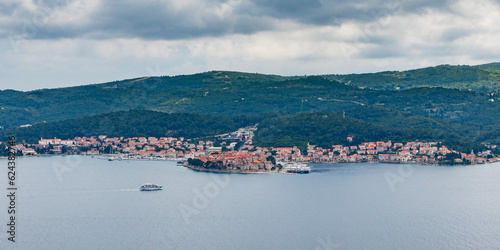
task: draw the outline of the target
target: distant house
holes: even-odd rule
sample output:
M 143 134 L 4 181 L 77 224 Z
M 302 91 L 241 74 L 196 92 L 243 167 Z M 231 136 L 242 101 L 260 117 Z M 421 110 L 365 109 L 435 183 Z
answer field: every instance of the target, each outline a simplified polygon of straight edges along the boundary
M 473 155 L 468 155 L 464 157 L 464 159 L 470 161 L 471 163 L 475 162 L 475 156 Z
M 41 141 L 40 139 L 38 144 L 41 145 L 47 145 L 51 144 L 52 140 L 50 139 L 45 139 L 41 138 Z
M 222 151 L 222 147 L 209 147 L 208 150 L 209 155 L 211 153 L 221 153 Z
M 402 151 L 401 152 L 400 150 L 399 155 L 404 156 L 410 156 L 410 152 L 405 150 Z
M 500 161 L 500 159 L 498 158 L 491 158 L 487 160 L 489 161 L 488 162 L 492 163 Z
M 35 155 L 37 154 L 35 150 L 32 148 L 27 148 L 22 150 L 22 154 L 26 156 L 29 155 Z
M 62 153 L 62 149 L 60 148 L 53 148 L 55 149 L 50 149 L 50 153 L 51 152 L 55 154 L 61 154 Z
M 61 140 L 60 143 L 62 145 L 72 146 L 75 145 L 75 141 L 73 140 Z
M 481 164 L 483 164 L 487 162 L 488 161 L 484 158 L 482 157 L 478 157 L 475 159 L 476 163 Z
M 379 160 L 382 162 L 390 161 L 390 155 L 388 154 L 382 154 L 380 155 L 379 156 Z
M 405 162 L 410 158 L 395 154 L 382 154 L 380 155 L 379 156 L 379 160 L 382 162 Z

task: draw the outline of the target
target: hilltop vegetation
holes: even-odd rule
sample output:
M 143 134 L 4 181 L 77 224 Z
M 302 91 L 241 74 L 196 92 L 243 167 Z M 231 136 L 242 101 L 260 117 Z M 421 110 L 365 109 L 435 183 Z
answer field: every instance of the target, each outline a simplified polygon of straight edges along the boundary
M 36 142 L 41 138 L 50 138 L 71 139 L 75 137 L 102 135 L 106 135 L 114 137 L 131 137 L 144 136 L 164 137 L 168 136 L 192 138 L 214 135 L 234 131 L 256 121 L 243 117 L 226 117 L 205 115 L 178 113 L 171 114 L 152 111 L 138 110 L 131 111 L 122 111 L 99 115 L 56 122 L 38 124 L 31 127 L 6 130 L 0 131 L 1 141 L 6 141 L 8 135 L 15 135 L 18 141 Z
M 498 92 L 500 89 L 500 63 L 493 63 L 476 66 L 459 66 L 443 65 L 414 70 L 402 71 L 390 71 L 375 73 L 340 75 L 326 75 L 327 78 L 340 81 L 352 85 L 376 89 L 385 89 L 389 90 L 406 89 L 425 87 L 440 87 L 460 89 L 471 89 L 476 91 L 493 92 Z
M 384 72 L 372 74 L 289 77 L 235 72 L 217 71 L 172 77 L 148 77 L 68 88 L 46 89 L 25 92 L 10 90 L 0 91 L 0 126 L 6 128 L 1 134 L 16 133 L 21 138 L 33 140 L 40 137 L 70 138 L 74 136 L 104 134 L 120 136 L 183 136 L 187 138 L 232 131 L 242 126 L 260 122 L 257 140 L 264 145 L 277 141 L 284 144 L 309 142 L 318 144 L 340 142 L 349 133 L 358 130 L 357 138 L 364 140 L 413 140 L 454 140 L 456 145 L 483 143 L 500 143 L 500 100 L 496 92 L 500 70 L 500 63 L 477 66 L 443 66 L 400 72 Z M 24 124 L 35 124 L 30 129 L 12 129 Z M 317 119 L 310 114 L 325 114 L 329 119 Z M 111 132 L 105 129 L 109 121 L 113 124 Z M 341 123 L 349 124 L 348 128 L 340 127 Z M 317 122 L 307 123 L 307 118 Z
M 391 140 L 395 142 L 421 141 L 440 142 L 454 149 L 464 152 L 476 151 L 484 149 L 481 145 L 464 136 L 460 136 L 455 132 L 451 131 L 440 126 L 433 128 L 423 126 L 418 128 L 419 122 L 412 122 L 408 120 L 406 126 L 390 127 L 379 125 L 383 123 L 376 124 L 333 113 L 311 113 L 309 114 L 299 114 L 279 116 L 269 118 L 262 121 L 256 133 L 255 143 L 264 146 L 298 146 L 304 149 L 308 143 L 326 148 L 330 148 L 333 144 L 348 145 L 357 145 L 362 142 Z M 345 139 L 349 136 L 353 138 L 352 144 Z
M 350 136 L 354 138 L 352 145 L 363 142 L 372 141 L 392 140 L 396 142 L 419 141 L 440 141 L 457 150 L 466 151 L 483 149 L 480 145 L 467 136 L 461 136 L 456 132 L 450 129 L 448 124 L 438 122 L 432 123 L 432 119 L 414 116 L 406 117 L 396 112 L 391 116 L 387 115 L 387 110 L 382 109 L 362 108 L 362 112 L 373 113 L 370 117 L 374 122 L 368 122 L 334 113 L 323 112 L 319 113 L 295 114 L 267 114 L 255 116 L 235 116 L 231 117 L 195 114 L 177 113 L 170 114 L 159 112 L 142 110 L 122 111 L 88 117 L 56 122 L 38 124 L 31 127 L 6 130 L 0 132 L 0 139 L 6 141 L 7 136 L 15 135 L 18 141 L 24 141 L 30 143 L 35 143 L 41 138 L 50 138 L 71 139 L 75 137 L 102 135 L 107 135 L 111 137 L 146 137 L 150 136 L 159 137 L 170 136 L 190 139 L 216 135 L 235 131 L 239 128 L 259 124 L 258 129 L 255 134 L 254 143 L 259 146 L 297 146 L 304 148 L 309 143 L 327 148 L 334 144 L 340 144 L 349 145 L 345 137 Z M 389 122 L 394 116 L 404 119 L 405 124 L 396 126 Z
M 24 92 L 8 90 L 0 92 L 0 126 L 7 128 L 15 127 L 25 124 L 32 124 L 76 118 L 124 110 L 140 109 L 155 110 L 167 112 L 182 112 L 212 114 L 232 114 L 247 113 L 240 110 L 231 111 L 227 106 L 222 106 L 222 102 L 229 103 L 236 101 L 241 97 L 232 96 L 224 90 L 237 88 L 243 90 L 248 86 L 286 79 L 280 76 L 241 73 L 233 72 L 208 72 L 200 74 L 185 76 L 167 77 L 149 77 L 76 87 L 53 89 L 46 89 Z M 212 91 L 225 96 L 227 100 L 218 100 L 216 95 L 211 94 Z
M 497 100 L 495 96 L 483 93 L 441 88 L 421 88 L 399 91 L 363 89 L 320 77 L 286 79 L 276 76 L 221 72 L 210 72 L 191 76 L 167 77 L 154 77 L 78 87 L 24 92 L 3 91 L 0 95 L 0 126 L 7 128 L 28 124 L 32 124 L 76 118 L 124 110 L 143 109 L 174 113 L 193 113 L 232 116 L 237 115 L 255 115 L 267 113 L 277 113 L 340 112 L 362 106 L 382 106 L 395 110 L 459 124 L 470 122 L 484 126 L 499 124 L 496 119 L 491 120 L 499 109 L 499 105 L 489 100 Z M 478 114 L 483 115 L 488 119 L 474 119 Z

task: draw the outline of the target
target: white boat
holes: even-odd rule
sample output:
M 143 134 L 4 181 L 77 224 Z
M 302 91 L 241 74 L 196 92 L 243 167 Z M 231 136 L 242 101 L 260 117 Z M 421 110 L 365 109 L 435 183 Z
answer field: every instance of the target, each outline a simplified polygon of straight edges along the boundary
M 286 172 L 290 173 L 305 174 L 310 173 L 311 169 L 311 167 L 304 164 L 298 163 L 288 163 L 284 165 Z
M 161 190 L 162 188 L 162 186 L 160 185 L 148 183 L 145 184 L 140 187 L 140 191 L 154 191 Z

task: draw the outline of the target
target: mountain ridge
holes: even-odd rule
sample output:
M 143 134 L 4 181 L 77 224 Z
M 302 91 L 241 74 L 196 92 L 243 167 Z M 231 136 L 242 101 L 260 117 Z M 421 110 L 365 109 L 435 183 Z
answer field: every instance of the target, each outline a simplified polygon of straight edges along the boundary
M 496 93 L 443 86 L 423 86 L 406 89 L 378 89 L 334 79 L 327 76 L 298 76 L 288 77 L 229 71 L 211 71 L 192 75 L 153 77 L 142 77 L 99 84 L 53 89 L 46 89 L 23 92 L 11 90 L 0 91 L 0 126 L 9 129 L 23 125 L 55 122 L 129 110 L 150 110 L 165 113 L 187 113 L 231 117 L 245 115 L 249 116 L 314 113 L 322 112 L 342 114 L 384 127 L 395 128 L 405 123 L 420 127 L 429 126 L 442 132 L 452 132 L 459 136 L 464 136 L 472 140 L 489 141 L 497 141 L 500 128 L 500 99 Z M 413 73 L 412 79 L 419 79 L 419 74 L 423 75 L 422 79 L 437 79 L 446 78 L 449 83 L 458 77 L 447 79 L 450 72 L 475 72 L 478 66 L 454 66 L 445 65 L 419 70 Z M 480 65 L 492 73 L 498 67 L 500 73 L 500 63 Z M 386 71 L 387 76 L 397 71 Z
M 127 79 L 104 82 L 74 86 L 55 88 L 46 88 L 23 91 L 11 89 L 0 89 L 0 92 L 4 91 L 27 92 L 40 91 L 64 89 L 72 88 L 87 87 L 98 85 L 108 85 L 122 82 L 126 83 L 148 78 L 181 78 L 193 76 L 193 77 L 202 76 L 214 76 L 222 74 L 251 76 L 259 76 L 262 78 L 278 80 L 294 79 L 307 77 L 310 76 L 321 76 L 329 78 L 336 76 L 348 76 L 371 75 L 375 76 L 378 75 L 387 75 L 400 73 L 404 74 L 407 73 L 437 69 L 442 68 L 452 68 L 458 69 L 462 68 L 479 69 L 486 69 L 494 71 L 500 71 L 500 62 L 489 63 L 476 65 L 457 65 L 443 64 L 421 68 L 397 71 L 398 70 L 389 70 L 377 72 L 354 73 L 346 74 L 324 74 L 300 76 L 291 76 L 272 74 L 254 73 L 238 71 L 218 70 L 213 70 L 204 72 L 189 74 L 184 74 L 172 76 L 160 75 L 162 76 L 143 76 Z
M 131 81 L 122 81 L 103 84 L 48 90 L 41 90 L 21 93 L 9 91 L 0 96 L 1 115 L 0 126 L 7 128 L 28 124 L 56 121 L 106 113 L 123 110 L 142 109 L 174 113 L 178 112 L 223 115 L 261 114 L 272 112 L 289 112 L 293 113 L 312 112 L 338 112 L 362 105 L 382 105 L 395 110 L 412 112 L 418 115 L 438 115 L 445 120 L 455 122 L 447 118 L 452 111 L 460 120 L 467 116 L 470 109 L 476 107 L 476 110 L 483 108 L 492 114 L 498 105 L 488 102 L 491 98 L 490 94 L 437 87 L 424 87 L 398 91 L 370 89 L 347 84 L 320 76 L 301 77 L 283 80 L 272 77 L 262 80 L 260 74 L 241 75 L 234 71 L 231 76 L 218 72 L 207 75 L 189 76 L 180 79 L 162 78 L 141 78 Z M 461 107 L 464 102 L 471 105 Z

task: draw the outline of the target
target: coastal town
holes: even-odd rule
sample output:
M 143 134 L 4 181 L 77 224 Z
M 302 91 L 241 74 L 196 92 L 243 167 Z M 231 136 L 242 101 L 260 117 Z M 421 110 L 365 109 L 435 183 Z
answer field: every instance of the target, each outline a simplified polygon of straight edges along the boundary
M 466 153 L 454 151 L 437 142 L 409 142 L 403 143 L 387 141 L 367 142 L 352 146 L 352 137 L 346 137 L 346 143 L 351 146 L 339 145 L 333 145 L 329 148 L 325 148 L 314 145 L 309 145 L 303 150 L 296 146 L 290 147 L 261 147 L 253 145 L 253 131 L 257 128 L 243 128 L 235 132 L 213 137 L 212 140 L 192 139 L 186 139 L 182 137 L 132 137 L 128 138 L 120 137 L 109 137 L 105 135 L 86 137 L 77 137 L 69 140 L 41 138 L 37 144 L 20 144 L 15 146 L 19 155 L 27 156 L 42 155 L 62 155 L 66 154 L 97 155 L 109 160 L 173 160 L 183 162 L 185 166 L 189 167 L 195 170 L 219 172 L 274 172 L 283 170 L 283 164 L 294 163 L 355 163 L 370 162 L 438 165 L 443 164 L 462 164 L 466 165 L 492 163 L 500 161 L 499 156 L 494 153 L 498 152 L 498 145 L 486 145 L 487 151 Z

